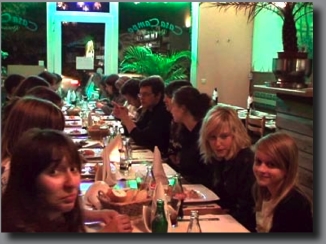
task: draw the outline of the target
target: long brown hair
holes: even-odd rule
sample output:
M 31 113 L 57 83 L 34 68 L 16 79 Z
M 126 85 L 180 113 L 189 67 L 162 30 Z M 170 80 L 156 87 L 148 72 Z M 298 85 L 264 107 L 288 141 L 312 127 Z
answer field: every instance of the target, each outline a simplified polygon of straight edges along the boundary
M 65 121 L 64 116 L 61 110 L 55 105 L 51 102 L 43 99 L 32 97 L 27 96 L 22 98 L 15 102 L 9 113 L 4 127 L 2 133 L 2 137 L 1 141 L 2 145 L 1 152 L 1 160 L 12 156 L 12 151 L 15 144 L 24 132 L 31 128 L 40 128 L 44 129 L 46 128 L 59 130 L 63 130 L 65 125 Z
M 294 139 L 289 135 L 280 131 L 275 133 L 269 134 L 262 138 L 256 143 L 254 148 L 255 152 L 261 152 L 268 156 L 272 161 L 275 165 L 275 167 L 285 171 L 285 178 L 276 195 L 276 198 L 272 199 L 272 206 L 271 210 L 269 214 L 272 214 L 275 208 L 281 200 L 285 198 L 290 191 L 295 188 L 303 195 L 309 199 L 306 195 L 300 188 L 298 182 L 298 172 L 299 154 L 297 145 Z M 269 200 L 271 196 L 267 188 L 259 186 L 256 181 L 253 187 L 253 192 L 256 203 L 256 211 L 261 211 L 263 200 Z M 255 161 L 256 164 L 256 158 Z
M 46 203 L 40 195 L 37 183 L 37 179 L 39 175 L 50 167 L 54 167 L 62 162 L 63 159 L 67 160 L 71 167 L 76 167 L 80 175 L 81 169 L 81 158 L 77 148 L 73 141 L 64 132 L 56 130 L 34 128 L 25 132 L 15 145 L 11 161 L 11 166 L 10 175 L 7 187 L 2 198 L 2 231 L 9 232 L 19 231 L 20 232 L 84 232 L 82 212 L 78 197 L 76 200 L 73 209 L 68 212 L 62 214 L 62 219 L 55 221 L 48 219 L 43 207 Z

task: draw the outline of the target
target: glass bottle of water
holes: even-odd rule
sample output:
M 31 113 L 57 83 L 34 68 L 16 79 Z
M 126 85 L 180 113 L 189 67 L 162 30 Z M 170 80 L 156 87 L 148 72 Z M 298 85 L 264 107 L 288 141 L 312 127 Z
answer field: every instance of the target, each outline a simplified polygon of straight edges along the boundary
M 191 212 L 189 225 L 188 226 L 187 232 L 190 233 L 200 233 L 202 232 L 201 229 L 199 221 L 199 215 L 197 210 L 192 210 Z
M 145 175 L 144 184 L 145 189 L 147 189 L 148 195 L 150 197 L 154 196 L 153 195 L 154 190 L 156 185 L 155 183 L 155 179 L 153 175 L 152 168 L 151 164 L 150 166 L 149 164 L 147 167 L 146 177 Z
M 168 222 L 165 214 L 164 205 L 164 200 L 160 199 L 157 199 L 157 202 L 156 207 L 157 205 L 155 216 L 151 224 L 152 228 L 152 233 L 167 233 L 168 229 Z

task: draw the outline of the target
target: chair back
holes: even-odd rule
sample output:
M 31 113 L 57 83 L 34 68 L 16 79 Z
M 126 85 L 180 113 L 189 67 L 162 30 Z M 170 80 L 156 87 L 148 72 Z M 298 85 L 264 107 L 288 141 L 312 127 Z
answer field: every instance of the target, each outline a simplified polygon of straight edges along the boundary
M 246 127 L 249 134 L 250 136 L 251 134 L 258 135 L 260 139 L 262 137 L 263 137 L 265 133 L 265 120 L 266 122 L 265 116 L 261 117 L 251 117 L 248 112 L 246 119 Z

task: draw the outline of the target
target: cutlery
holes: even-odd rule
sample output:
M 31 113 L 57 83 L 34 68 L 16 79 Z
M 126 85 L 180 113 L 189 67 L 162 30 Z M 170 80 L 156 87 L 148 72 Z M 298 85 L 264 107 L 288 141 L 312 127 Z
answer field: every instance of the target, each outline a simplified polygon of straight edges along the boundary
M 220 219 L 216 217 L 214 218 L 199 218 L 199 221 L 219 221 Z M 189 219 L 180 219 L 182 220 L 178 220 L 178 222 L 187 222 L 191 220 Z
M 194 206 L 190 205 L 186 205 L 182 207 L 185 208 L 215 208 L 218 206 L 214 205 L 198 205 Z

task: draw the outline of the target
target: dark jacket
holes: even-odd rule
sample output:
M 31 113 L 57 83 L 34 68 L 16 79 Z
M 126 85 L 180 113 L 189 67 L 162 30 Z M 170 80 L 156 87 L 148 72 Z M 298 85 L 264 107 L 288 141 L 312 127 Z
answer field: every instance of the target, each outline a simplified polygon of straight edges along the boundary
M 180 161 L 178 166 L 180 174 L 182 175 L 184 179 L 190 183 L 195 184 L 202 184 L 207 185 L 207 176 L 208 172 L 206 171 L 206 167 L 202 162 L 198 143 L 199 133 L 201 126 L 202 122 L 200 120 L 191 132 L 183 125 L 180 134 L 180 140 L 181 148 L 179 152 Z
M 274 211 L 272 226 L 269 232 L 313 232 L 313 218 L 310 204 L 307 198 L 295 189 L 293 189 L 277 206 Z
M 252 191 L 252 187 L 255 181 L 253 170 L 254 154 L 250 148 L 241 149 L 234 159 L 218 161 L 214 159 L 212 163 L 208 164 L 211 173 L 210 177 L 211 181 L 208 187 L 215 192 L 220 199 L 217 203 L 224 209 L 229 209 L 229 214 L 233 217 L 250 231 L 255 232 L 256 223 L 255 219 L 254 202 Z
M 172 117 L 170 113 L 166 109 L 165 105 L 162 101 L 155 105 L 152 110 L 148 110 L 142 114 L 136 123 L 136 127 L 129 133 L 129 135 L 137 145 L 144 146 L 148 148 L 153 151 L 155 146 L 157 146 L 161 153 L 162 157 L 166 157 L 169 141 L 169 137 L 170 125 Z

